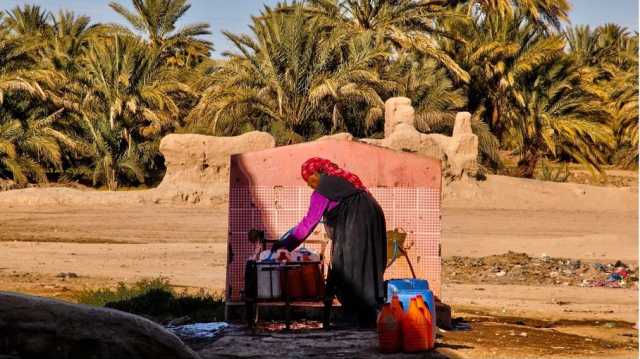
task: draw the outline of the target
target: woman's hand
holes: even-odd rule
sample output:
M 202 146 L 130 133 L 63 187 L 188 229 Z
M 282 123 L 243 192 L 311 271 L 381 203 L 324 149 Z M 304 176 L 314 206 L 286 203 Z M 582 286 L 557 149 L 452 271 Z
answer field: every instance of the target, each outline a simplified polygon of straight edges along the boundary
M 284 241 L 278 241 L 274 243 L 273 244 L 271 248 L 271 252 L 273 253 L 277 251 L 277 250 L 282 248 L 286 245 L 282 242 Z

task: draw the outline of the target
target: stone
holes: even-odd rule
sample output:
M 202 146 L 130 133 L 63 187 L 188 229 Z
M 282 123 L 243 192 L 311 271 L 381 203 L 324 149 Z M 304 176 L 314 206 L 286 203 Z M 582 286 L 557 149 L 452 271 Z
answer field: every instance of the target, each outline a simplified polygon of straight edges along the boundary
M 182 341 L 159 325 L 142 317 L 110 309 L 68 303 L 56 300 L 33 296 L 7 292 L 0 292 L 0 339 L 0 355 L 17 355 L 21 358 L 83 358 L 106 359 L 114 358 L 147 359 L 199 359 L 198 355 L 185 345 Z

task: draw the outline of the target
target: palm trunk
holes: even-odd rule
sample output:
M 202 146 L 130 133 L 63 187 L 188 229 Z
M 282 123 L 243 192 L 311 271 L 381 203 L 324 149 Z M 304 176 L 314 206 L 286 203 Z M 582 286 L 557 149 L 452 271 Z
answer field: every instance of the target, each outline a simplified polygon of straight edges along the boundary
M 533 178 L 535 174 L 535 169 L 540 158 L 540 151 L 536 147 L 532 147 L 527 149 L 525 153 L 523 158 L 518 162 L 517 175 L 524 178 Z
M 498 101 L 495 101 L 492 105 L 491 122 L 491 126 L 493 130 L 493 132 L 498 139 L 501 140 L 502 130 L 503 126 L 500 120 L 500 106 Z

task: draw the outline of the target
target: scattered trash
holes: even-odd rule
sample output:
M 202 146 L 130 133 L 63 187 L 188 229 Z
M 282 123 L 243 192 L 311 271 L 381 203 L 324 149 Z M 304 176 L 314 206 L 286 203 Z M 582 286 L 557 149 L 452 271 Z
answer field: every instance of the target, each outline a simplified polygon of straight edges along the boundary
M 619 267 L 628 268 L 628 266 L 624 263 L 618 260 L 614 265 L 615 267 Z
M 172 320 L 168 323 L 169 328 L 170 327 L 173 327 L 183 325 L 189 322 L 192 319 L 188 316 L 182 316 L 184 317 L 179 317 Z
M 620 261 L 616 261 L 608 263 L 597 262 L 595 263 L 572 259 L 551 257 L 543 253 L 541 257 L 532 257 L 524 253 L 510 252 L 502 254 L 477 258 L 453 256 L 444 259 L 443 267 L 446 280 L 451 283 L 492 284 L 560 285 L 567 286 L 622 288 L 637 288 L 638 276 L 638 265 L 628 265 Z
M 525 332 L 521 332 L 520 335 L 521 336 L 523 337 L 527 337 L 527 333 Z
M 199 339 L 211 339 L 216 337 L 221 334 L 224 329 L 229 325 L 224 322 L 212 322 L 210 323 L 196 323 L 184 325 L 173 325 L 167 326 L 167 329 L 171 331 L 178 336 L 182 338 Z
M 617 267 L 613 273 L 618 275 L 624 279 L 626 279 L 628 275 L 628 272 L 625 267 Z
M 453 330 L 456 331 L 469 331 L 472 329 L 471 327 L 468 323 L 460 322 L 455 324 L 454 325 Z
M 611 282 L 612 281 L 618 281 L 622 280 L 622 276 L 617 273 L 612 273 L 607 277 L 607 281 Z
M 470 331 L 472 328 L 470 324 L 464 321 L 465 320 L 461 317 L 457 317 L 452 320 L 452 326 L 451 330 L 454 331 Z

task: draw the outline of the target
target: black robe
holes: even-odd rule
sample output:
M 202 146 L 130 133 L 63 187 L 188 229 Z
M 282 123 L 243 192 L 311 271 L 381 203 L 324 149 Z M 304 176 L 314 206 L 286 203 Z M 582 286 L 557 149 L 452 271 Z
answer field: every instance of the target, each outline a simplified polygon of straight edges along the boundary
M 336 295 L 343 307 L 346 315 L 356 319 L 362 325 L 369 326 L 375 324 L 377 310 L 384 300 L 384 289 L 383 278 L 386 262 L 386 227 L 384 214 L 378 203 L 368 192 L 356 189 L 351 183 L 339 177 L 322 175 L 316 191 L 331 200 L 341 202 L 336 207 L 325 213 L 325 226 L 332 242 L 331 266 L 328 274 L 327 291 L 328 296 Z

